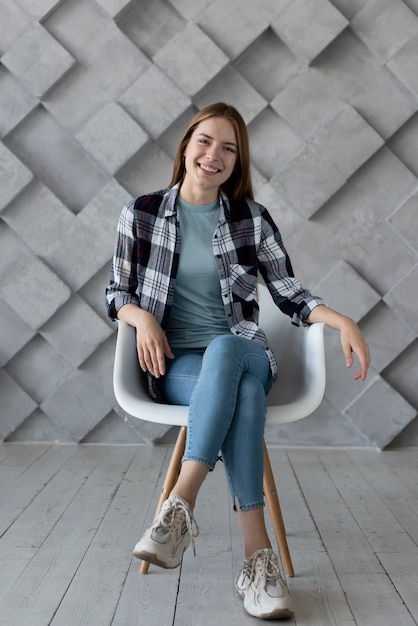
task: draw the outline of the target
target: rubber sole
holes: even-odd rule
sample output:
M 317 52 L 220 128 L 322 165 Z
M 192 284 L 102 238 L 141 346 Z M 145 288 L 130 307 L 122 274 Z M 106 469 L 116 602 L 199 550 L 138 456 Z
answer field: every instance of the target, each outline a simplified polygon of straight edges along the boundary
M 158 557 L 158 555 L 145 551 L 135 552 L 134 550 L 133 555 L 136 557 L 151 564 L 158 566 L 165 569 L 174 569 L 180 566 L 181 561 L 173 565 L 162 561 Z
M 266 620 L 289 619 L 293 618 L 294 614 L 292 610 L 287 608 L 280 609 L 276 609 L 275 611 L 268 613 L 264 614 L 260 614 L 250 613 L 244 606 L 244 610 L 250 615 L 257 618 Z M 244 598 L 244 594 L 239 591 L 238 593 L 243 600 Z

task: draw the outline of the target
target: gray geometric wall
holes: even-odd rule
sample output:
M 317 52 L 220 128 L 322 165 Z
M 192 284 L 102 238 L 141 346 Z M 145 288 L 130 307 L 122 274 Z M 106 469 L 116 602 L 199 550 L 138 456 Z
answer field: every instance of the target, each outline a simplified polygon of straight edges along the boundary
M 326 333 L 328 381 L 324 401 L 311 418 L 287 427 L 268 428 L 268 441 L 290 445 L 377 446 L 418 444 L 418 0 L 36 0 L 0 0 L 0 440 L 55 440 L 63 442 L 143 442 L 163 436 L 166 429 L 129 418 L 117 407 L 111 390 L 115 325 L 106 318 L 104 297 L 118 216 L 127 198 L 165 186 L 170 178 L 172 160 L 181 131 L 198 108 L 220 99 L 239 107 L 249 127 L 256 198 L 268 207 L 280 227 L 296 272 L 304 284 L 359 322 L 372 348 L 373 366 L 366 384 L 355 382 L 345 368 L 337 332 Z

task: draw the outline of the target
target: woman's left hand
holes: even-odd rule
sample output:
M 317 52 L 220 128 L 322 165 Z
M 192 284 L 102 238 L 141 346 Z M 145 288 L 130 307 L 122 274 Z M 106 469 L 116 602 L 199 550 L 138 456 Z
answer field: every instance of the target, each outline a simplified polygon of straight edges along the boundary
M 367 376 L 367 372 L 371 361 L 370 351 L 367 343 L 357 324 L 350 318 L 347 317 L 340 332 L 341 343 L 345 358 L 346 365 L 349 369 L 353 364 L 353 353 L 356 355 L 360 363 L 360 369 L 354 374 L 354 380 L 360 379 L 365 382 Z
M 353 353 L 356 355 L 360 363 L 360 369 L 354 374 L 354 380 L 360 379 L 365 382 L 367 376 L 367 372 L 371 361 L 370 351 L 367 343 L 357 324 L 351 318 L 347 317 L 324 305 L 318 305 L 312 311 L 307 321 L 310 323 L 322 322 L 331 327 L 340 331 L 340 336 L 342 348 L 344 353 L 346 366 L 349 368 L 353 366 Z

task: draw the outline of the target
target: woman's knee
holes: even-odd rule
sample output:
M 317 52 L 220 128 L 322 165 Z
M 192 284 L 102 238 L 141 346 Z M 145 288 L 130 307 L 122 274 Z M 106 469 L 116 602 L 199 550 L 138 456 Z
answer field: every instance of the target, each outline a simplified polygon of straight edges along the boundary
M 220 355 L 227 355 L 225 356 L 234 355 L 241 339 L 230 333 L 227 334 L 221 335 L 214 338 L 210 343 L 206 349 L 205 354 L 207 356 L 218 353 Z
M 220 365 L 232 364 L 236 368 L 246 368 L 252 363 L 258 363 L 260 359 L 265 360 L 268 365 L 268 359 L 264 351 L 259 345 L 252 341 L 243 337 L 229 333 L 227 334 L 218 336 L 213 339 L 205 350 L 203 360 L 212 364 L 216 363 Z
M 250 374 L 261 381 L 264 395 L 266 395 L 271 386 L 271 374 L 269 362 L 266 352 L 261 346 L 248 339 L 230 333 L 214 338 L 206 349 L 203 359 L 203 367 L 202 372 L 210 373 L 212 379 L 218 381 L 221 386 L 230 385 L 235 389 L 241 378 L 246 373 Z

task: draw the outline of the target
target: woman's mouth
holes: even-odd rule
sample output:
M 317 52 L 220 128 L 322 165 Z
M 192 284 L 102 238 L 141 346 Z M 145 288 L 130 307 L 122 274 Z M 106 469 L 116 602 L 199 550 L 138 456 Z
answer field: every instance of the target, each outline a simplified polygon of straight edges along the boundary
M 211 166 L 203 164 L 198 164 L 201 169 L 205 172 L 209 174 L 216 174 L 220 172 L 220 170 Z

